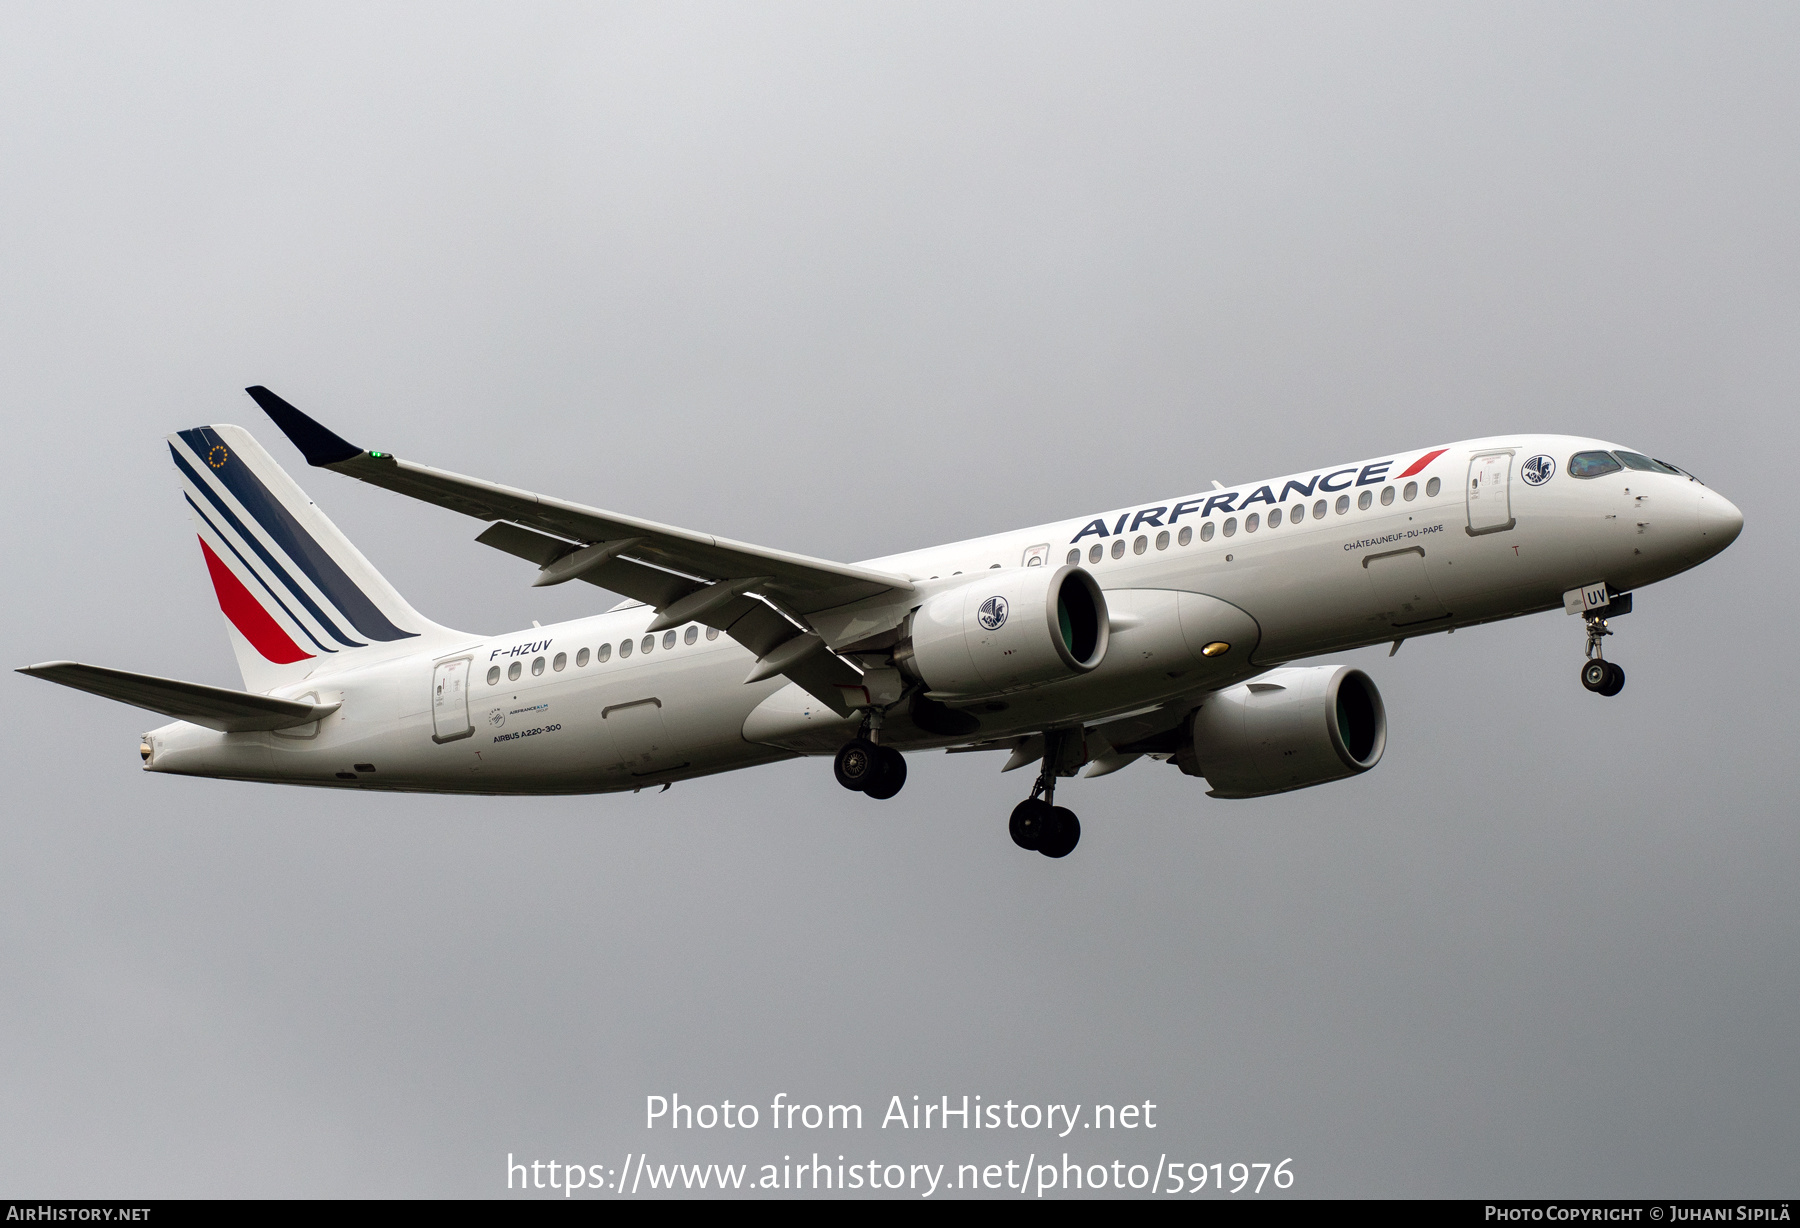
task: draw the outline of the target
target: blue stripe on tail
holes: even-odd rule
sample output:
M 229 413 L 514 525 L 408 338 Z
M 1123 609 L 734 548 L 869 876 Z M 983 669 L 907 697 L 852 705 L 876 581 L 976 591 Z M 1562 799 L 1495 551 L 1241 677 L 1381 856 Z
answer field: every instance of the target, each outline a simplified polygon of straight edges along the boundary
M 296 617 L 288 606 L 283 602 L 258 569 L 250 563 L 231 541 L 230 537 L 222 532 L 194 501 L 192 497 L 184 492 L 183 496 L 194 512 L 206 526 L 212 530 L 217 538 L 237 559 L 244 568 L 268 593 L 270 598 L 289 618 L 323 653 L 334 653 L 338 651 L 323 644 L 313 633 L 303 620 Z
M 418 633 L 405 631 L 395 626 L 273 495 L 248 466 L 230 456 L 222 441 L 210 428 L 200 427 L 178 433 L 197 456 L 222 458 L 213 472 L 288 556 L 334 604 L 360 633 L 372 640 L 385 642 L 415 637 Z
M 349 638 L 324 612 L 310 596 L 277 561 L 254 534 L 249 531 L 232 511 L 191 468 L 171 444 L 171 454 L 178 467 L 194 487 L 202 493 L 226 521 L 331 636 L 346 646 L 354 648 L 367 646 L 362 642 Z

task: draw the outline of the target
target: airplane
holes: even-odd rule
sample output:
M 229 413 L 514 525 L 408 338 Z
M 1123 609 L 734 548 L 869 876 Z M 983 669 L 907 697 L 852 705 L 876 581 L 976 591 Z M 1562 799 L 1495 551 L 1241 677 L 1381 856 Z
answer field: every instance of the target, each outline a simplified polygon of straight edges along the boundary
M 1358 776 L 1379 763 L 1388 737 L 1384 704 L 1372 678 L 1349 665 L 1290 663 L 1332 652 L 1405 640 L 1560 608 L 1584 619 L 1583 687 L 1616 697 L 1626 675 L 1603 651 L 1612 620 L 1631 611 L 1635 590 L 1693 568 L 1732 544 L 1743 527 L 1740 509 L 1679 467 L 1603 440 L 1531 433 L 1461 441 L 1187 495 L 846 565 L 643 520 L 417 464 L 351 444 L 263 386 L 246 391 L 310 464 L 487 522 L 476 541 L 534 565 L 537 587 L 581 580 L 627 599 L 597 615 L 493 636 L 454 631 L 417 613 L 244 428 L 222 424 L 177 431 L 167 442 L 245 685 L 241 691 L 57 660 L 18 671 L 176 718 L 139 741 L 148 772 L 359 790 L 500 795 L 630 792 L 801 756 L 832 756 L 837 782 L 874 800 L 894 797 L 907 779 L 906 751 L 1006 752 L 1005 770 L 1040 766 L 1029 796 L 1010 812 L 1008 832 L 1019 847 L 1059 859 L 1077 847 L 1081 822 L 1055 799 L 1059 779 L 1107 776 L 1146 758 L 1206 780 L 1211 798 L 1255 798 Z

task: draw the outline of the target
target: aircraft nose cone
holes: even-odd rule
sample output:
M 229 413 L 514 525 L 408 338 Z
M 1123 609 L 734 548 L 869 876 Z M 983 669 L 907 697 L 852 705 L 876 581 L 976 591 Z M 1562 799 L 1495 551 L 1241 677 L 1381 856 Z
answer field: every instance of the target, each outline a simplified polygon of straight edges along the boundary
M 1710 490 L 1704 490 L 1699 497 L 1693 522 L 1694 542 L 1692 553 L 1697 561 L 1714 556 L 1734 542 L 1742 531 L 1744 520 L 1741 510 L 1729 500 Z

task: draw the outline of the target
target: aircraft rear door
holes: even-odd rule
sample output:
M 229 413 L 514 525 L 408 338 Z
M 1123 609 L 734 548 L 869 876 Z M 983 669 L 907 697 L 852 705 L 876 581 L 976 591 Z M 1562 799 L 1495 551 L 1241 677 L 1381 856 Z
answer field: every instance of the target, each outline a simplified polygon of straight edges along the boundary
M 1508 530 L 1517 523 L 1510 510 L 1509 482 L 1513 452 L 1508 450 L 1476 454 L 1470 461 L 1467 490 L 1468 535 L 1472 536 Z
M 469 736 L 473 733 L 473 726 L 469 716 L 468 683 L 471 659 L 467 656 L 436 663 L 433 676 L 432 711 L 434 732 L 433 740 L 439 744 Z

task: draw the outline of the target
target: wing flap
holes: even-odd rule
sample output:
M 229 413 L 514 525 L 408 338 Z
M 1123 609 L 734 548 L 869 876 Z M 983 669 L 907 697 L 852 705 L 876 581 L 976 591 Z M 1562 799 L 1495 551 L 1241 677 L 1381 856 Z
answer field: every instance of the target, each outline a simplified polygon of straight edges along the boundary
M 768 577 L 767 585 L 805 614 L 853 602 L 891 591 L 910 591 L 911 583 L 901 577 L 723 539 L 617 513 L 607 512 L 404 461 L 366 453 L 324 466 L 362 481 L 466 515 L 489 520 L 508 520 L 586 544 L 636 537 L 644 539 L 629 554 L 643 562 L 709 580 Z
M 340 704 L 313 704 L 68 661 L 54 661 L 21 668 L 18 672 L 227 733 L 275 730 L 311 723 L 338 710 Z
M 406 461 L 387 453 L 359 450 L 265 388 L 256 385 L 246 390 L 307 457 L 308 462 L 422 501 L 477 518 L 513 522 L 586 545 L 629 538 L 643 539 L 626 553 L 641 562 L 708 581 L 767 577 L 765 588 L 802 615 L 892 592 L 909 593 L 913 586 L 905 577 L 734 541 L 582 505 Z
M 795 623 L 764 602 L 738 592 L 711 604 L 700 603 L 691 617 L 677 617 L 677 622 L 694 621 L 724 631 L 760 660 L 803 633 Z M 679 616 L 677 603 L 698 597 L 708 585 L 619 557 L 582 571 L 577 578 Z M 842 716 L 849 711 L 840 688 L 859 684 L 861 675 L 835 654 L 819 652 L 778 671 Z M 575 543 L 506 522 L 496 522 L 475 540 L 547 568 L 580 548 Z M 666 629 L 653 623 L 651 631 Z

